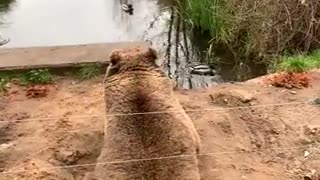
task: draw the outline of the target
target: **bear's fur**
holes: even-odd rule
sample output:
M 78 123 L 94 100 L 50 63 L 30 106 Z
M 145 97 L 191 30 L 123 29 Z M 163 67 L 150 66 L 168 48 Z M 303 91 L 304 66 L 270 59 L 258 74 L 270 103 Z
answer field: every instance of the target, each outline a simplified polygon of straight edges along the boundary
M 197 157 L 200 147 L 200 139 L 194 127 L 193 123 L 174 96 L 170 79 L 165 74 L 156 64 L 157 55 L 154 49 L 133 48 L 113 51 L 110 57 L 111 62 L 106 72 L 105 83 L 106 123 L 104 144 L 94 172 L 93 173 L 96 179 L 107 180 L 200 180 Z

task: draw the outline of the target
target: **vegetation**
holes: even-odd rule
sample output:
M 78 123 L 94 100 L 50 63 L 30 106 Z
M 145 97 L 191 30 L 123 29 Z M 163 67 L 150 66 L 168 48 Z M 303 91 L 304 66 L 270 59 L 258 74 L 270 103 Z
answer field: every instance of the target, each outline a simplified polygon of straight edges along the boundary
M 320 14 L 318 9 L 320 9 L 320 3 L 318 0 L 300 1 L 285 0 L 281 1 L 265 0 L 177 0 L 179 14 L 182 16 L 185 21 L 194 31 L 209 35 L 208 45 L 212 49 L 207 53 L 216 53 L 216 50 L 222 47 L 228 50 L 233 56 L 235 61 L 271 64 L 286 52 L 293 54 L 295 52 L 307 53 L 320 48 Z M 301 63 L 301 59 L 295 57 L 295 61 L 290 61 L 290 64 L 295 64 L 298 71 L 308 67 L 307 63 Z
M 217 42 L 221 41 L 225 41 L 229 38 L 231 27 L 232 20 L 230 19 L 228 11 L 225 7 L 226 5 L 224 1 L 220 0 L 205 0 L 201 1 L 193 0 L 187 0 L 179 4 L 182 10 L 183 8 L 182 14 L 184 18 L 185 17 L 192 27 L 204 33 L 210 33 L 211 37 L 215 39 Z
M 15 0 L 0 0 L 0 11 L 4 12 L 9 10 L 11 5 L 11 4 L 15 3 Z
M 36 70 L 32 70 L 26 73 L 21 75 L 20 78 L 20 82 L 23 84 L 31 84 L 29 83 L 36 84 L 47 84 L 52 82 L 53 80 L 53 76 L 49 71 L 48 69 L 40 69 Z
M 16 74 L 13 72 L 9 71 L 7 72 L 0 72 L 0 92 L 6 91 L 6 89 L 7 89 L 9 85 L 8 83 L 9 83 L 11 79 L 15 78 Z
M 1 72 L 0 73 L 0 92 L 5 91 L 8 87 L 10 81 L 14 79 L 17 79 L 19 84 L 21 85 L 38 84 L 47 84 L 52 82 L 53 80 L 53 76 L 49 71 L 48 69 L 37 69 L 35 70 L 31 70 L 27 72 L 22 72 L 20 73 L 11 71 Z
M 0 92 L 5 91 L 7 89 L 7 85 L 9 81 L 9 78 L 7 77 L 0 77 Z
M 274 71 L 278 71 L 293 72 L 299 73 L 307 71 L 311 69 L 318 68 L 320 68 L 320 52 L 319 50 L 314 52 L 309 55 L 302 55 L 288 56 L 284 56 L 278 60 L 278 61 L 273 68 Z
M 36 84 L 48 84 L 53 82 L 55 75 L 47 69 L 34 69 L 26 72 L 6 71 L 0 71 L 0 92 L 6 91 L 10 84 L 10 82 L 14 80 L 16 84 L 27 86 L 25 85 Z M 74 72 L 77 77 L 82 80 L 85 80 L 97 77 L 101 72 L 102 68 L 102 65 L 98 64 L 92 64 L 88 65 L 85 65 L 79 68 L 76 68 L 76 71 L 71 71 L 72 74 Z
M 101 67 L 103 67 L 99 64 L 89 64 L 91 65 L 87 65 L 80 68 L 76 73 L 77 77 L 78 77 L 82 80 L 86 80 L 91 79 L 97 77 L 100 73 L 101 71 Z

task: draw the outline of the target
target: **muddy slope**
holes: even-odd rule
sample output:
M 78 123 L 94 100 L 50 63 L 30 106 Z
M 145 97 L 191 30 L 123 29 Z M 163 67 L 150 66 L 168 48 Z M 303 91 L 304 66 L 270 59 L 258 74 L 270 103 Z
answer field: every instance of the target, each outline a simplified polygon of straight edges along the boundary
M 266 86 L 258 83 L 261 80 L 232 84 L 224 84 L 207 89 L 189 91 L 177 90 L 176 93 L 184 107 L 193 120 L 202 140 L 201 172 L 203 180 L 237 180 L 241 179 L 278 180 L 289 180 L 302 179 L 304 175 L 316 179 L 316 175 L 320 173 L 320 137 L 320 106 L 308 102 L 320 96 L 320 73 L 313 73 L 313 86 L 307 89 L 295 90 L 288 90 Z M 46 87 L 50 90 L 45 98 L 27 98 L 25 88 L 13 86 L 10 90 L 10 95 L 0 97 L 0 179 L 57 180 L 76 180 L 81 179 L 92 170 L 102 144 L 104 120 L 104 109 L 101 77 L 97 79 L 74 84 L 71 78 L 60 79 L 54 86 Z

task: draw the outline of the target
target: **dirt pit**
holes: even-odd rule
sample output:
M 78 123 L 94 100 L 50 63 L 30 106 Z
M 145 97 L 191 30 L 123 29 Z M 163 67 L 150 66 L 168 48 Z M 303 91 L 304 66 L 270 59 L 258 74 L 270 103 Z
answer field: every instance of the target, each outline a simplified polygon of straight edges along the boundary
M 224 84 L 208 89 L 187 91 L 183 90 L 176 90 L 176 94 L 194 122 L 202 141 L 202 154 L 199 158 L 202 180 L 255 180 L 298 180 L 302 179 L 319 180 L 320 170 L 320 105 L 311 102 L 320 96 L 320 72 L 314 72 L 311 87 L 296 90 L 271 87 L 262 84 L 260 79 L 249 81 L 244 83 Z M 104 133 L 104 106 L 102 86 L 101 82 L 103 77 L 93 80 L 76 83 L 74 79 L 65 77 L 56 81 L 55 85 L 46 89 L 42 87 L 35 90 L 16 86 L 11 87 L 7 95 L 0 97 L 0 180 L 80 180 L 95 167 L 96 160 L 99 155 Z

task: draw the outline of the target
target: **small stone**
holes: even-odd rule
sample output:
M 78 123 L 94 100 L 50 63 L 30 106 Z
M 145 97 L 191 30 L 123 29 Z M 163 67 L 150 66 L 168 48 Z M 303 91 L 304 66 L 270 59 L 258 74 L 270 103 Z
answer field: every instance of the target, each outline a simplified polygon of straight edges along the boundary
M 21 133 L 17 134 L 18 137 L 22 137 L 25 136 L 25 133 Z
M 0 152 L 6 150 L 7 150 L 15 144 L 11 142 L 12 143 L 8 143 L 2 144 L 0 146 Z
M 11 86 L 11 84 L 10 83 L 6 83 L 5 86 L 5 88 L 10 88 Z
M 317 134 L 318 130 L 317 128 L 313 128 L 312 127 L 311 132 L 313 135 Z
M 319 129 L 319 127 L 317 126 L 307 126 L 307 125 L 303 127 L 304 129 L 304 134 L 307 135 L 316 135 L 318 133 Z
M 257 104 L 258 103 L 251 102 L 250 105 L 252 106 L 256 106 Z
M 303 137 L 305 138 L 301 139 L 301 144 L 306 145 L 308 145 L 314 143 L 314 142 L 311 138 L 307 137 Z
M 275 137 L 270 137 L 270 143 L 274 144 L 277 140 Z
M 288 156 L 284 153 L 280 153 L 276 155 L 276 156 L 280 158 L 284 159 Z
M 252 101 L 253 99 L 253 97 L 251 96 L 246 96 L 242 98 L 242 102 L 244 103 L 248 103 Z
M 297 94 L 297 92 L 295 91 L 290 91 L 291 94 Z
M 311 153 L 307 151 L 304 151 L 304 156 L 305 158 L 309 156 Z
M 77 83 L 74 81 L 72 81 L 71 84 L 74 85 Z
M 56 160 L 60 161 L 68 165 L 70 165 L 74 164 L 80 159 L 84 156 L 90 154 L 86 152 L 81 152 L 77 150 L 76 151 L 72 151 L 63 149 L 55 153 L 55 156 Z
M 308 175 L 306 175 L 302 178 L 305 180 L 312 180 L 312 178 Z

